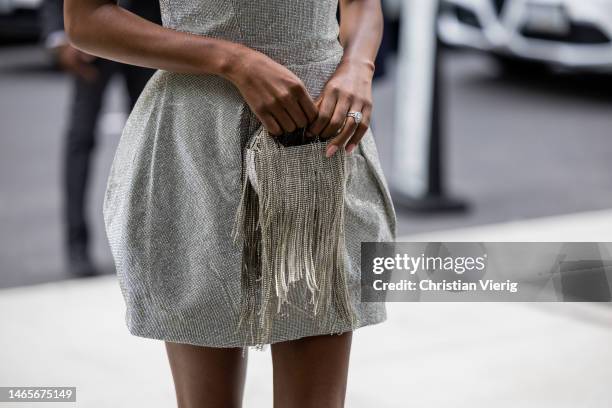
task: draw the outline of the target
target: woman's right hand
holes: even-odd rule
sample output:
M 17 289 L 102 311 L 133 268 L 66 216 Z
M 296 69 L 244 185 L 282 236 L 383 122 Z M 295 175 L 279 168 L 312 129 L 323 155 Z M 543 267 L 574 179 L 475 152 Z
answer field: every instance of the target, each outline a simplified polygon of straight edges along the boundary
M 294 131 L 299 128 L 304 128 L 317 118 L 318 110 L 303 82 L 290 70 L 264 54 L 251 49 L 246 48 L 241 50 L 226 77 L 236 86 L 251 109 L 271 135 L 276 136 Z

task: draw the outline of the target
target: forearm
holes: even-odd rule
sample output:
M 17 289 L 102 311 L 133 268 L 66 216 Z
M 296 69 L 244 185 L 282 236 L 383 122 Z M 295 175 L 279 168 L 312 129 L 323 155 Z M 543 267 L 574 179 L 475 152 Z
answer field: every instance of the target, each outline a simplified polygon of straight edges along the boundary
M 66 0 L 64 10 L 66 32 L 72 44 L 86 53 L 129 64 L 183 73 L 216 74 L 230 79 L 232 73 L 232 69 L 245 47 L 228 41 L 175 31 L 150 22 L 114 4 L 101 0 Z
M 344 61 L 351 61 L 364 64 L 370 67 L 373 72 L 374 66 L 374 61 L 378 52 L 382 38 L 383 28 L 383 18 L 380 0 L 341 0 L 340 21 L 340 41 L 344 48 Z

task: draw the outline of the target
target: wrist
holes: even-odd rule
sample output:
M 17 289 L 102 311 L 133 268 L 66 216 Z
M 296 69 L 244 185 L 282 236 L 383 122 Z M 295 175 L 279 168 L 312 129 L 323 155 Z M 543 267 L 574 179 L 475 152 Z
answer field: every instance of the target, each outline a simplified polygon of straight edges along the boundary
M 342 58 L 340 64 L 350 66 L 356 68 L 363 69 L 367 71 L 373 76 L 375 70 L 375 66 L 374 62 L 366 58 L 360 57 L 361 58 L 350 56 L 345 54 Z
M 232 44 L 225 49 L 218 61 L 218 68 L 217 66 L 218 75 L 230 81 L 235 83 L 240 76 L 246 55 L 244 47 L 236 44 Z

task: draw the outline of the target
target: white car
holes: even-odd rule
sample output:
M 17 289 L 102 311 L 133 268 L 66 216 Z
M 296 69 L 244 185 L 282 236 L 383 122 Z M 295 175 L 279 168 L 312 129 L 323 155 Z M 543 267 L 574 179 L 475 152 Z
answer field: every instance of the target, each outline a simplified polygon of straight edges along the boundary
M 438 25 L 438 33 L 444 43 L 455 46 L 472 48 L 492 53 L 507 61 L 513 59 L 540 62 L 573 70 L 612 71 L 612 0 L 442 0 Z

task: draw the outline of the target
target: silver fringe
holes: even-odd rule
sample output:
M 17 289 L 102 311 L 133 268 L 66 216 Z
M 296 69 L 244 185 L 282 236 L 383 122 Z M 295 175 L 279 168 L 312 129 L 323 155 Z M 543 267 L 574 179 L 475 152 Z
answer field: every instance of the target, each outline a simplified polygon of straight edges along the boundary
M 243 245 L 241 280 L 242 298 L 238 330 L 246 327 L 250 342 L 261 348 L 270 341 L 275 317 L 287 315 L 292 303 L 305 296 L 291 296 L 292 289 L 304 284 L 309 297 L 304 307 L 324 330 L 331 330 L 335 322 L 333 318 L 341 319 L 352 328 L 357 324 L 356 314 L 350 301 L 344 256 L 345 249 L 344 232 L 344 201 L 346 182 L 346 156 L 342 148 L 331 158 L 325 158 L 326 141 L 317 141 L 302 145 L 286 147 L 279 143 L 261 127 L 248 144 L 244 153 L 242 193 L 232 233 L 234 241 Z

